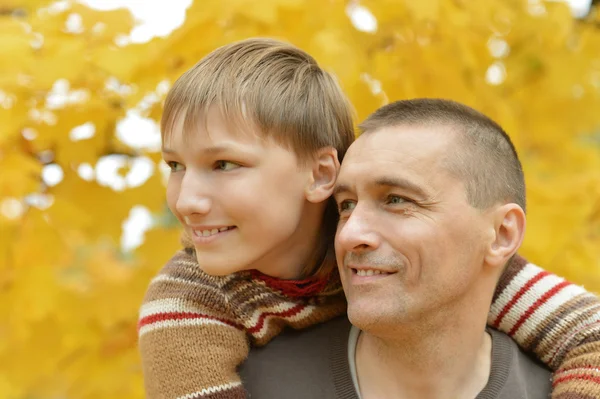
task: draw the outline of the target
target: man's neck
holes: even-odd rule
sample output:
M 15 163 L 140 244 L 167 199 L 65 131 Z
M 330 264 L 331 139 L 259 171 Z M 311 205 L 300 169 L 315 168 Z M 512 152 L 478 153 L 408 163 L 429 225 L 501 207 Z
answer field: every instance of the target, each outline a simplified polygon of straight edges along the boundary
M 437 328 L 422 325 L 406 327 L 397 331 L 392 339 L 378 337 L 363 331 L 359 338 L 356 351 L 356 366 L 362 399 L 405 398 L 435 399 L 442 398 L 474 398 L 485 386 L 489 378 L 491 366 L 491 337 L 485 331 L 485 319 L 482 323 L 465 324 L 462 322 Z

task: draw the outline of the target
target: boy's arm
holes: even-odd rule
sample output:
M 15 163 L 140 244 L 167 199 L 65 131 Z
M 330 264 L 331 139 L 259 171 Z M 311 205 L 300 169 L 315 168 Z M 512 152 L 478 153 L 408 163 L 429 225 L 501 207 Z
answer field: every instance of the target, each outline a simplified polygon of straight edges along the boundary
M 488 324 L 506 333 L 524 349 L 532 352 L 554 371 L 552 398 L 582 399 L 600 398 L 600 299 L 584 289 L 538 267 L 517 256 L 507 268 L 499 282 L 488 318 Z
M 168 263 L 150 285 L 141 310 L 139 325 L 139 343 L 147 398 L 187 398 L 235 399 L 247 397 L 236 368 L 248 357 L 249 340 L 255 345 L 264 345 L 281 332 L 284 327 L 303 328 L 326 321 L 345 312 L 346 306 L 339 279 L 323 280 L 286 281 L 251 272 L 240 273 L 222 277 L 213 277 L 202 272 L 193 254 L 181 250 Z
M 221 399 L 241 399 L 247 397 L 235 369 L 247 356 L 249 349 L 247 338 L 242 326 L 235 322 L 223 291 L 223 285 L 236 276 L 218 277 L 208 276 L 200 270 L 194 255 L 180 250 L 152 281 L 149 287 L 141 309 L 138 327 L 139 343 L 146 395 L 150 399 L 200 398 Z

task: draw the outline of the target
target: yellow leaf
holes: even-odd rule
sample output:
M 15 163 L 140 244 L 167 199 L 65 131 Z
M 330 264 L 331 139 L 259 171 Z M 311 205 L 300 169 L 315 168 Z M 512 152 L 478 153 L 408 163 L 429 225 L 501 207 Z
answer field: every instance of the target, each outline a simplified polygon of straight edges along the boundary
M 0 173 L 0 195 L 19 198 L 30 193 L 35 192 L 39 189 L 41 178 L 41 174 L 42 166 L 39 161 L 30 155 L 15 151 L 5 154 L 0 153 L 0 169 L 3 173 Z

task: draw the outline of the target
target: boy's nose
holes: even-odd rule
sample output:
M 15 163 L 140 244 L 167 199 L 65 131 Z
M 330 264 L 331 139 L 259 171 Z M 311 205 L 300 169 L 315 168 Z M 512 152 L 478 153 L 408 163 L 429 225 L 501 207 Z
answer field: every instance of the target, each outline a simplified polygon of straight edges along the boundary
M 190 196 L 180 195 L 177 202 L 177 212 L 183 216 L 188 216 L 196 214 L 204 215 L 209 213 L 211 208 L 211 200 L 205 197 L 195 198 Z
M 212 205 L 212 201 L 207 185 L 202 183 L 199 179 L 195 178 L 192 174 L 186 174 L 182 181 L 176 205 L 176 209 L 179 214 L 183 216 L 190 216 L 196 214 L 204 215 L 210 212 Z

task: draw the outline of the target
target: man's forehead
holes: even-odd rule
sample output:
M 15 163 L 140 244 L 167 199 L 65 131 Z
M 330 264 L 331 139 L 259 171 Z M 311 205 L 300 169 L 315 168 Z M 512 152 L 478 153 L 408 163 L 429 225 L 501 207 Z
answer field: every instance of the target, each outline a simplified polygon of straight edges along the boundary
M 422 143 L 427 143 L 432 149 L 439 145 L 446 144 L 455 137 L 457 130 L 453 125 L 446 125 L 439 123 L 425 123 L 421 124 L 415 123 L 402 124 L 386 126 L 377 129 L 360 135 L 353 145 L 374 147 L 381 146 L 394 146 L 403 145 L 407 143 L 417 144 Z
M 453 136 L 446 131 L 426 126 L 395 126 L 384 128 L 361 135 L 352 145 L 343 160 L 338 178 L 337 186 L 344 188 L 363 186 L 373 186 L 376 181 L 393 181 L 406 183 L 411 186 L 418 185 L 425 189 L 434 178 L 441 175 L 441 165 L 447 153 L 447 145 Z
M 431 158 L 438 157 L 447 152 L 448 144 L 456 137 L 449 129 L 442 126 L 438 127 L 414 125 L 407 126 L 395 126 L 382 128 L 362 135 L 350 146 L 342 163 L 342 171 L 349 169 L 356 164 L 362 164 L 364 168 L 366 163 L 380 163 L 384 162 L 393 163 L 399 163 L 407 165 L 423 161 L 430 162 Z

